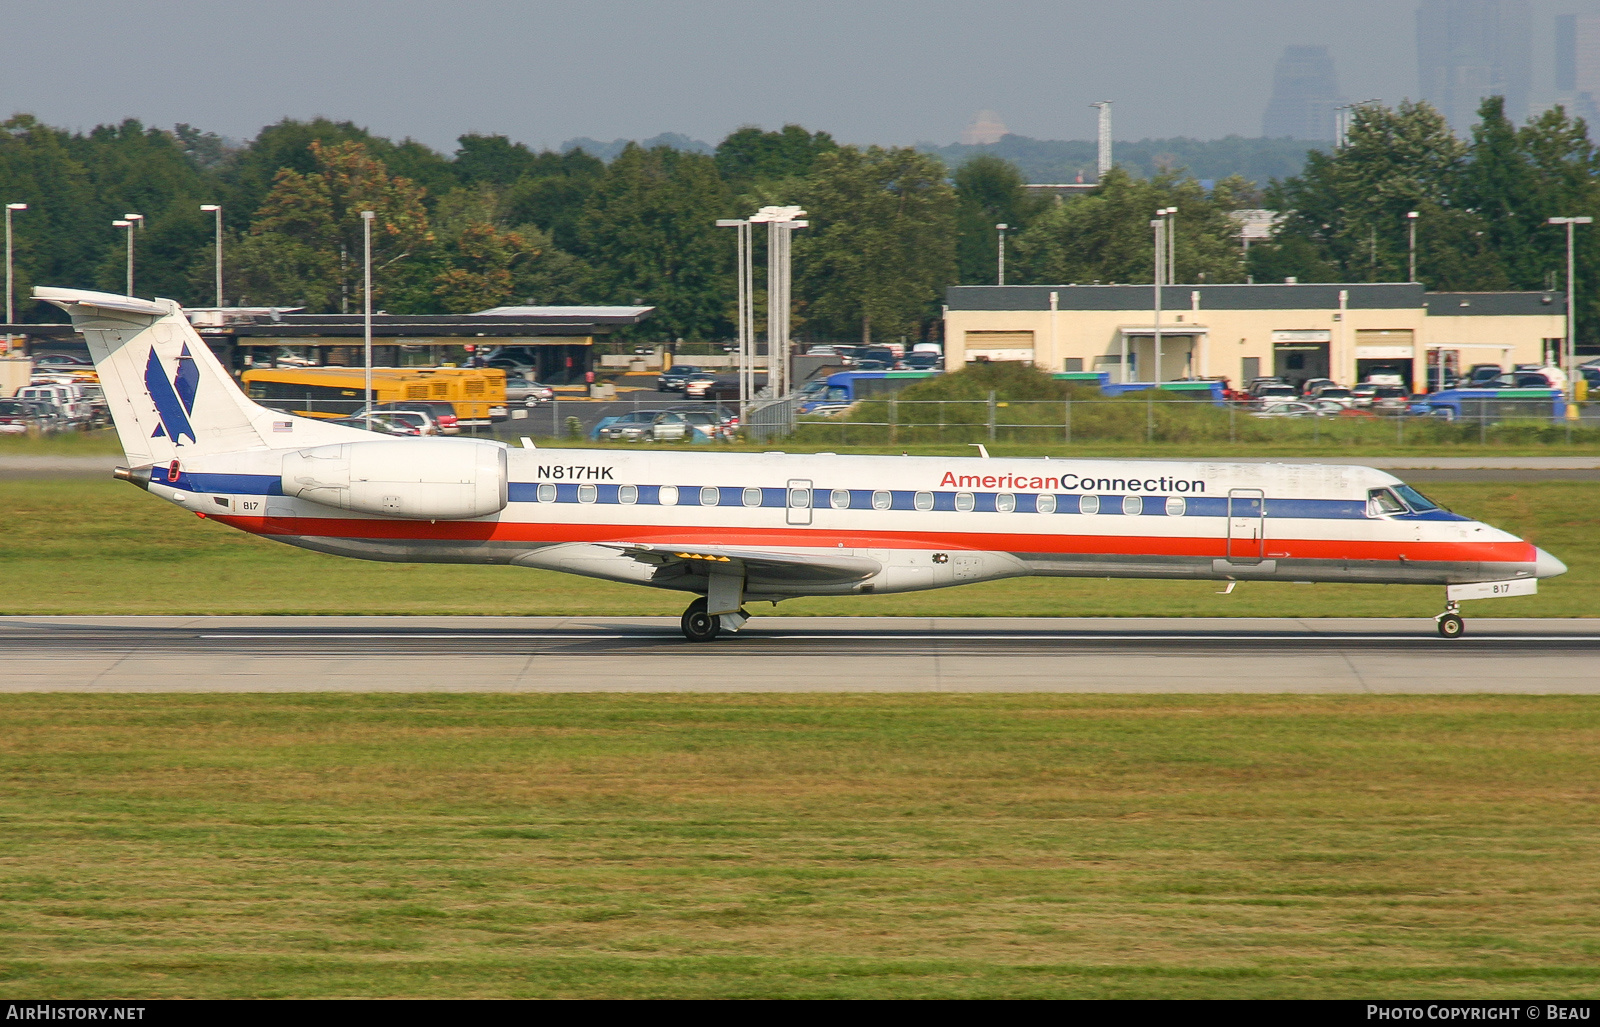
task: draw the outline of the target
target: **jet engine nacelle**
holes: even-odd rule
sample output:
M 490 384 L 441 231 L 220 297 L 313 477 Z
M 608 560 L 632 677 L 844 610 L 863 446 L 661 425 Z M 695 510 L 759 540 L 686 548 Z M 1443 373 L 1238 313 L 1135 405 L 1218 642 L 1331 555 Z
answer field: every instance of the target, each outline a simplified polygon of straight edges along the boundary
M 498 513 L 508 503 L 508 464 L 505 446 L 493 442 L 451 439 L 373 441 L 321 446 L 284 454 L 280 481 L 283 493 L 331 507 L 386 517 L 435 520 L 472 518 Z

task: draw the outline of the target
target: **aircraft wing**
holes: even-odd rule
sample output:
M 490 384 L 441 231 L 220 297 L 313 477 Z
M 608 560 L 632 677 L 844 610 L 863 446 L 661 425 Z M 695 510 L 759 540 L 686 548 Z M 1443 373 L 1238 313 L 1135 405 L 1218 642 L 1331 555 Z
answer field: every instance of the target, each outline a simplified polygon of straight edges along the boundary
M 821 584 L 852 583 L 874 577 L 883 567 L 878 561 L 858 556 L 810 553 L 785 553 L 731 548 L 638 543 L 608 546 L 637 561 L 659 567 L 679 566 L 711 572 L 742 574 L 750 581 Z

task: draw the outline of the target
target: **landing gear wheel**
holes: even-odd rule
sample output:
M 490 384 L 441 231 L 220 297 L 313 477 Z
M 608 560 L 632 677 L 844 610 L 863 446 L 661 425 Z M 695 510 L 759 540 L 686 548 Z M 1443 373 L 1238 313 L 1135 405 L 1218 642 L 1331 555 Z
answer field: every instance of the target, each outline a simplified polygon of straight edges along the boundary
M 686 610 L 681 619 L 681 628 L 686 638 L 692 642 L 706 642 L 714 640 L 719 634 L 721 627 L 721 618 L 707 614 L 707 600 L 703 597 L 693 601 Z
M 1458 614 L 1448 613 L 1438 618 L 1437 626 L 1440 636 L 1447 639 L 1455 639 L 1461 637 L 1464 632 L 1464 621 Z

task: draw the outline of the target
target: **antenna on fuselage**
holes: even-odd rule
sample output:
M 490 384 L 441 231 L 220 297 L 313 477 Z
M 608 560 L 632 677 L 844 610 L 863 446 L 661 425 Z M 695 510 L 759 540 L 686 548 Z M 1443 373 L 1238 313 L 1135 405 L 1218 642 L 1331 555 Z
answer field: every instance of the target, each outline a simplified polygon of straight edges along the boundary
M 980 443 L 969 444 L 969 445 L 979 449 L 981 458 L 985 459 L 989 459 L 990 455 L 987 450 L 985 445 Z

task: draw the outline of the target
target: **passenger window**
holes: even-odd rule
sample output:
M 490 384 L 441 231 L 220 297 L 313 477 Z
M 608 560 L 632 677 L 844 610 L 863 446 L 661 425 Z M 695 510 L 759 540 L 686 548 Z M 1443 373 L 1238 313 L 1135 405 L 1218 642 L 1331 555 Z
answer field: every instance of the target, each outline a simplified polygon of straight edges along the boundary
M 935 501 L 933 493 L 929 492 L 917 492 L 914 497 L 914 508 L 919 511 L 931 511 L 934 509 Z
M 848 509 L 850 506 L 850 494 L 848 490 L 842 489 L 833 489 L 830 493 L 830 504 L 833 509 Z
M 997 512 L 1005 513 L 1014 512 L 1016 505 L 1016 497 L 1012 494 L 1006 493 L 996 494 L 995 501 L 995 508 Z
M 623 505 L 633 505 L 637 503 L 638 494 L 638 490 L 637 486 L 629 485 L 621 485 L 618 490 L 618 502 Z
M 788 494 L 788 503 L 790 508 L 797 509 L 805 509 L 810 508 L 812 501 L 811 490 L 806 488 L 791 488 Z
M 1056 496 L 1053 494 L 1040 494 L 1036 500 L 1036 509 L 1038 513 L 1045 514 L 1051 514 L 1055 513 L 1057 506 Z
M 700 505 L 704 507 L 714 507 L 718 505 L 720 497 L 720 490 L 716 487 L 702 487 L 700 490 Z
M 892 496 L 891 492 L 879 490 L 874 492 L 872 496 L 872 503 L 873 509 L 881 511 L 891 509 L 892 505 Z
M 1080 513 L 1088 515 L 1098 515 L 1100 503 L 1098 495 L 1082 495 L 1079 500 L 1079 509 Z
M 666 485 L 660 487 L 658 491 L 658 504 L 664 506 L 677 506 L 679 499 L 679 491 L 676 486 Z
M 538 502 L 543 503 L 553 503 L 557 501 L 557 487 L 553 484 L 540 484 L 537 491 Z
M 959 512 L 970 512 L 974 510 L 975 506 L 975 498 L 973 493 L 967 492 L 958 492 L 955 497 L 955 509 Z
M 581 484 L 578 489 L 578 502 L 582 504 L 592 504 L 596 502 L 597 498 L 597 486 L 592 484 Z
M 1395 495 L 1387 489 L 1369 489 L 1368 513 L 1369 517 L 1378 517 L 1408 513 L 1407 509 Z
M 758 507 L 762 505 L 762 489 L 755 487 L 748 487 L 743 489 L 742 498 L 744 507 Z
M 1122 513 L 1127 516 L 1139 516 L 1142 512 L 1143 505 L 1142 498 L 1138 496 L 1124 496 L 1122 503 Z
M 1178 517 L 1184 516 L 1186 512 L 1186 501 L 1181 497 L 1168 497 L 1165 504 L 1165 511 L 1167 516 Z

